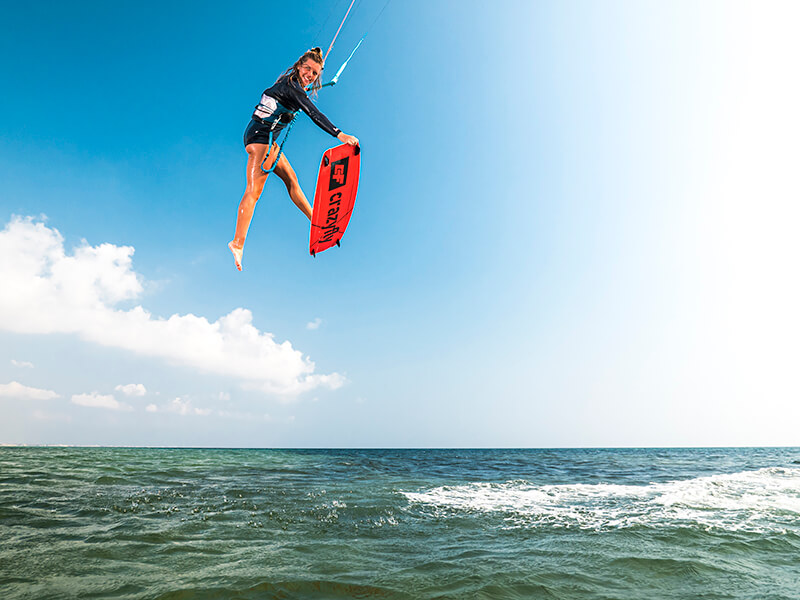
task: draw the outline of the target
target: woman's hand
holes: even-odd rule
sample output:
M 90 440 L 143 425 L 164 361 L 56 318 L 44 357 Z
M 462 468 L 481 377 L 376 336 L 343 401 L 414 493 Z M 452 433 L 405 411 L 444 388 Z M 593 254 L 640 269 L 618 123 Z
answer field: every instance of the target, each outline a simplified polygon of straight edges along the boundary
M 359 146 L 359 140 L 355 137 L 347 134 L 343 132 L 341 132 L 337 135 L 337 139 L 346 144 L 353 146 Z

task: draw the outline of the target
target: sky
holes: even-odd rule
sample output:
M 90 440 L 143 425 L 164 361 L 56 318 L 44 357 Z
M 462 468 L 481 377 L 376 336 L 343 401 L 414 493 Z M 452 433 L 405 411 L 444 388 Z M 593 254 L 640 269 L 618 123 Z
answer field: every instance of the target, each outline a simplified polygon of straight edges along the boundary
M 639 1 L 357 1 L 330 55 L 325 77 L 330 77 L 364 34 L 368 35 L 336 86 L 321 91 L 316 104 L 338 127 L 362 140 L 359 198 L 341 247 L 308 256 L 309 225 L 274 175 L 267 181 L 245 245 L 244 272 L 237 272 L 228 249 L 245 180 L 242 134 L 261 93 L 310 46 L 327 48 L 350 2 L 227 3 L 161 2 L 13 3 L 0 14 L 0 443 L 230 447 L 575 447 L 800 445 L 800 313 L 800 207 L 800 113 L 798 3 L 791 1 Z M 320 156 L 337 141 L 301 116 L 284 148 L 308 197 L 312 197 Z

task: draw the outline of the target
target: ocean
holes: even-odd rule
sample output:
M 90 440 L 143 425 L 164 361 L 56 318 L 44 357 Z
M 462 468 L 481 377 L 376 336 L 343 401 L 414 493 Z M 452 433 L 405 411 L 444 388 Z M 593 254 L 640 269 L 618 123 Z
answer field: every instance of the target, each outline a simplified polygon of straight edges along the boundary
M 306 450 L 0 447 L 0 599 L 341 599 L 720 599 L 797 600 L 800 596 L 800 448 L 441 450 Z

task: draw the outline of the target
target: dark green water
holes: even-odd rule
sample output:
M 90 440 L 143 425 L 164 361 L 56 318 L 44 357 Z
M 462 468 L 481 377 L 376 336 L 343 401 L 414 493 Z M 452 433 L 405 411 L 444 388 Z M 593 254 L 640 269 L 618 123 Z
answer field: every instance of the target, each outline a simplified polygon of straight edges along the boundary
M 318 450 L 313 451 L 83 448 L 0 448 L 0 599 L 68 598 L 233 599 L 421 598 L 710 599 L 800 599 L 800 449 L 550 450 Z

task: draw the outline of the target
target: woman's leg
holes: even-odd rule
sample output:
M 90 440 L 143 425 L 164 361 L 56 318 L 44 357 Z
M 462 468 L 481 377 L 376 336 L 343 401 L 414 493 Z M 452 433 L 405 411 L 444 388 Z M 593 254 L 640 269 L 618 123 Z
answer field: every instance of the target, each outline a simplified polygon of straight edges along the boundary
M 302 190 L 299 184 L 295 173 L 284 154 L 282 154 L 279 159 L 276 167 L 275 172 L 284 183 L 291 198 L 295 204 L 307 217 L 310 221 L 312 218 L 312 208 Z
M 246 146 L 248 157 L 246 174 L 247 182 L 245 192 L 239 205 L 235 235 L 234 239 L 228 245 L 234 256 L 237 269 L 242 271 L 242 257 L 244 244 L 256 204 L 263 190 L 268 175 L 261 171 L 261 166 L 268 149 L 268 144 L 251 143 Z M 269 158 L 265 163 L 271 166 L 272 157 L 277 151 L 277 145 L 273 145 Z

